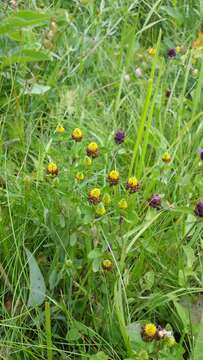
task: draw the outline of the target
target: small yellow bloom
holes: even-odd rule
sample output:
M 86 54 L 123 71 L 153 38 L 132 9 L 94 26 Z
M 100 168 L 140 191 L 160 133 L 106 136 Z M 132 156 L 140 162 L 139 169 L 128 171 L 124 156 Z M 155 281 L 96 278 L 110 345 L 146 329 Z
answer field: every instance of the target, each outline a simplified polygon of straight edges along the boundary
M 101 200 L 101 190 L 98 188 L 94 188 L 89 192 L 88 197 L 88 199 L 90 203 L 94 204 L 98 204 Z
M 85 176 L 84 175 L 82 172 L 78 172 L 75 177 L 77 181 L 83 181 Z
M 118 203 L 118 207 L 119 209 L 123 209 L 124 210 L 128 208 L 128 204 L 126 200 L 125 199 L 121 199 Z
M 135 177 L 130 177 L 127 182 L 126 187 L 128 191 L 129 189 L 129 192 L 134 193 L 132 192 L 137 192 L 139 189 L 139 183 L 137 178 Z
M 111 198 L 109 194 L 107 193 L 105 193 L 102 199 L 103 202 L 105 206 L 108 206 L 111 202 Z
M 176 48 L 176 52 L 179 53 L 180 53 L 182 49 L 181 46 L 177 46 Z
M 151 56 L 155 56 L 156 54 L 156 49 L 151 47 L 152 48 L 150 48 L 147 50 L 149 55 Z
M 98 205 L 96 209 L 96 215 L 99 216 L 104 216 L 106 214 L 106 210 L 103 204 L 102 203 Z
M 92 159 L 90 157 L 86 156 L 84 160 L 84 165 L 87 166 L 91 166 L 92 162 Z
M 166 163 L 169 163 L 171 161 L 171 157 L 170 153 L 166 152 L 162 155 L 162 161 Z
M 56 128 L 55 132 L 61 134 L 63 134 L 65 132 L 65 128 L 63 126 L 59 125 L 56 127 Z
M 144 334 L 149 337 L 154 337 L 156 334 L 157 330 L 156 325 L 152 323 L 149 323 L 145 325 L 144 328 Z
M 93 158 L 97 157 L 98 155 L 98 147 L 97 143 L 93 142 L 92 142 L 88 144 L 87 149 L 87 155 Z
M 76 142 L 80 142 L 82 140 L 83 136 L 83 134 L 80 128 L 75 128 L 72 133 L 72 139 L 76 141 Z
M 164 340 L 165 344 L 169 347 L 173 347 L 176 343 L 176 341 L 173 335 L 169 336 L 166 336 Z
M 118 184 L 119 180 L 119 172 L 117 170 L 113 170 L 109 173 L 108 178 L 108 179 L 111 185 L 115 185 Z
M 195 48 L 202 46 L 201 45 L 201 43 L 199 39 L 196 40 L 192 42 L 192 47 Z
M 55 175 L 59 174 L 58 173 L 58 168 L 56 164 L 52 162 L 50 162 L 47 167 L 47 170 L 48 174 Z
M 113 264 L 111 260 L 107 259 L 106 259 L 102 261 L 102 266 L 103 270 L 110 271 L 112 270 Z

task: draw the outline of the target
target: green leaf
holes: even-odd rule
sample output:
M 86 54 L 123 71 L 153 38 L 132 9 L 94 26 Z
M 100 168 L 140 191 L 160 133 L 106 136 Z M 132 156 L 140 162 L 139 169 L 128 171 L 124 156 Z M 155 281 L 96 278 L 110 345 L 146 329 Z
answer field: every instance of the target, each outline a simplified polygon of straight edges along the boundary
M 94 259 L 99 257 L 102 256 L 102 253 L 100 249 L 95 249 L 91 251 L 90 251 L 88 255 L 89 260 L 90 259 Z
M 31 252 L 27 249 L 25 249 L 25 250 L 27 257 L 29 267 L 30 287 L 30 291 L 28 300 L 27 305 L 29 307 L 33 307 L 41 305 L 44 301 L 46 292 L 46 289 L 44 279 L 39 267 L 34 257 Z
M 77 328 L 75 327 L 74 327 L 70 329 L 67 334 L 66 339 L 69 341 L 76 341 L 80 339 L 81 337 L 81 336 Z
M 0 62 L 2 62 L 1 66 L 12 65 L 10 64 L 19 63 L 25 63 L 30 62 L 45 61 L 50 60 L 50 56 L 46 53 L 42 51 L 37 50 L 25 49 L 21 49 L 23 50 L 18 50 L 14 53 L 9 56 L 10 55 L 5 56 L 5 55 L 0 57 Z
M 191 360 L 202 360 L 203 352 L 203 316 L 202 316 L 200 325 L 198 330 L 198 334 L 196 339 L 195 346 Z
M 24 95 L 25 94 L 33 95 L 32 94 L 40 95 L 45 93 L 49 90 L 50 90 L 51 87 L 50 86 L 42 85 L 36 83 L 36 84 L 33 85 L 31 89 L 27 90 L 24 91 Z
M 93 360 L 108 360 L 108 356 L 103 352 L 99 351 L 101 352 L 98 352 L 97 354 L 90 356 L 90 359 Z
M 50 19 L 50 15 L 32 11 L 22 10 L 10 16 L 2 21 L 0 27 L 0 35 L 15 31 L 18 29 L 20 30 L 22 28 L 30 26 L 37 26 L 42 25 L 47 21 Z

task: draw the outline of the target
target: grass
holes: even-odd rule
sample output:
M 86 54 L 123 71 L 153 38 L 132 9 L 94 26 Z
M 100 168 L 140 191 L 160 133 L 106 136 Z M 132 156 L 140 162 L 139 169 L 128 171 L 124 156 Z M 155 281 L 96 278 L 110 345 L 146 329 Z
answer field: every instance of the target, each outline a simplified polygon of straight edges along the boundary
M 202 248 L 202 219 L 193 213 L 197 203 L 203 199 L 202 182 L 202 162 L 196 150 L 202 147 L 202 82 L 203 78 L 202 47 L 193 48 L 192 44 L 201 28 L 202 14 L 201 4 L 198 0 L 92 1 L 87 0 L 35 1 L 3 2 L 0 11 L 0 88 L 0 159 L 1 163 L 0 188 L 0 358 L 10 360 L 53 359 L 144 360 L 201 359 L 203 337 L 202 332 Z M 163 340 L 145 342 L 142 337 L 143 325 L 153 323 L 172 332 L 172 336 L 165 336 Z M 103 205 L 92 205 L 87 200 L 89 191 L 95 187 L 100 189 Z M 100 153 L 90 164 L 86 154 L 87 145 L 92 141 L 97 143 Z M 139 182 L 139 191 L 132 194 L 125 188 L 129 176 L 136 176 Z M 111 169 L 118 169 L 120 176 L 119 184 L 111 187 L 107 178 Z M 161 196 L 161 207 L 157 210 L 149 206 L 149 200 L 154 193 Z M 114 135 L 119 128 L 125 131 L 125 141 L 119 145 L 114 142 Z M 47 165 L 52 161 L 58 166 L 58 175 L 47 175 Z M 72 141 L 71 134 L 76 127 L 84 134 L 81 142 Z M 168 49 L 179 46 L 180 50 L 174 59 L 167 58 Z M 161 157 L 167 151 L 171 156 L 171 161 L 165 164 Z M 123 198 L 128 204 L 127 209 L 119 209 L 118 204 Z M 150 56 L 147 50 L 152 47 L 156 49 L 156 56 Z M 104 260 L 110 260 L 109 272 L 104 269 Z M 56 133 L 58 125 L 64 126 L 64 133 Z M 110 195 L 111 203 L 106 205 L 104 194 Z M 106 212 L 100 217 L 95 214 L 95 209 Z M 76 180 L 77 173 L 84 175 L 83 181 Z M 176 343 L 169 346 L 173 335 Z M 168 98 L 166 90 L 172 91 Z

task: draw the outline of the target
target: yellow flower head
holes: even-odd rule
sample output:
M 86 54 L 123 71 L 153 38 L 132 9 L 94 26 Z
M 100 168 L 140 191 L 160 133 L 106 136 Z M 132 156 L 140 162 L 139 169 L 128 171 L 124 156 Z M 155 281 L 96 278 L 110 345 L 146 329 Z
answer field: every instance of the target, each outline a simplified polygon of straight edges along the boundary
M 149 323 L 145 325 L 144 328 L 144 334 L 149 337 L 153 338 L 156 334 L 157 330 L 156 325 L 152 323 Z
M 87 149 L 87 155 L 93 158 L 97 157 L 98 155 L 98 147 L 97 143 L 93 142 L 92 142 L 88 144 Z
M 63 126 L 59 125 L 56 127 L 56 128 L 55 132 L 61 134 L 63 134 L 65 132 L 65 128 Z
M 165 344 L 169 347 L 173 347 L 176 343 L 176 341 L 173 335 L 169 336 L 166 336 L 164 340 Z
M 80 128 L 75 128 L 72 133 L 72 139 L 76 141 L 76 142 L 80 142 L 82 140 L 83 136 L 83 134 Z
M 105 193 L 102 199 L 103 202 L 105 206 L 108 206 L 111 202 L 111 198 L 109 194 L 107 193 Z
M 103 270 L 110 271 L 112 270 L 113 264 L 111 260 L 107 259 L 106 259 L 102 261 L 102 266 Z
M 118 207 L 119 209 L 123 209 L 124 210 L 128 208 L 128 204 L 126 200 L 125 199 L 121 199 L 118 203 Z
M 170 153 L 166 152 L 162 155 L 162 161 L 166 163 L 169 163 L 171 161 L 171 157 Z
M 180 53 L 182 51 L 182 47 L 181 46 L 177 46 L 176 49 L 176 53 Z
M 87 166 L 91 166 L 92 162 L 92 159 L 90 157 L 86 156 L 84 160 L 84 165 Z
M 108 179 L 111 185 L 115 185 L 118 184 L 119 180 L 119 172 L 117 170 L 113 170 L 109 173 L 108 178 Z
M 100 204 L 96 207 L 96 215 L 99 216 L 104 216 L 106 214 L 106 210 L 103 204 L 102 203 Z
M 147 50 L 149 55 L 151 56 L 155 56 L 156 54 L 156 49 L 151 47 L 152 48 L 150 48 Z
M 84 175 L 82 172 L 78 172 L 75 177 L 76 180 L 79 181 L 83 181 L 85 176 Z
M 135 177 L 130 177 L 127 182 L 126 187 L 128 191 L 129 189 L 129 192 L 134 193 L 132 192 L 137 192 L 139 189 L 139 183 L 137 178 Z
M 94 188 L 89 192 L 88 197 L 88 199 L 90 203 L 94 204 L 98 204 L 101 200 L 101 190 L 98 188 Z
M 48 174 L 55 175 L 59 174 L 58 173 L 58 168 L 56 164 L 52 162 L 50 162 L 47 167 L 47 170 Z

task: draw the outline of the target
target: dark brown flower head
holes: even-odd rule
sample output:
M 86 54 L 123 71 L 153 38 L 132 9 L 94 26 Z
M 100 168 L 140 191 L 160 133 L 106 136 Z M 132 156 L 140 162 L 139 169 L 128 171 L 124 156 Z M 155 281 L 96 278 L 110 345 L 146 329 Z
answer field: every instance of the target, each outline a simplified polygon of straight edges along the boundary
M 124 142 L 125 137 L 125 133 L 122 129 L 118 129 L 115 134 L 115 137 L 114 137 L 116 144 L 120 144 Z
M 201 202 L 198 202 L 195 208 L 195 214 L 199 217 L 203 218 L 203 201 L 199 201 Z
M 160 196 L 156 194 L 157 195 L 153 195 L 149 201 L 149 206 L 153 208 L 159 209 L 161 206 L 161 198 Z
M 127 182 L 126 185 L 126 189 L 131 193 L 137 192 L 138 191 L 140 186 L 138 181 L 136 177 L 130 177 Z
M 116 170 L 112 170 L 108 175 L 108 180 L 111 186 L 112 185 L 117 185 L 119 182 L 119 172 Z
M 144 325 L 141 331 L 141 335 L 144 341 L 149 342 L 150 342 L 157 339 L 157 329 L 156 325 L 152 323 L 147 323 L 149 324 Z
M 113 264 L 111 260 L 107 259 L 106 259 L 102 261 L 102 266 L 103 270 L 107 271 L 111 271 L 113 267 Z
M 176 56 L 176 48 L 172 48 L 168 50 L 168 57 L 171 58 L 175 58 Z
M 99 154 L 99 151 L 97 143 L 93 142 L 91 142 L 87 147 L 86 151 L 88 156 L 92 158 L 96 158 Z
M 203 148 L 199 148 L 198 151 L 199 155 L 201 160 L 203 160 Z
M 95 205 L 99 203 L 101 200 L 101 192 L 99 188 L 94 188 L 90 191 L 89 191 L 88 195 L 88 199 L 90 203 Z
M 171 95 L 171 90 L 167 89 L 169 90 L 166 90 L 165 95 L 168 99 Z

